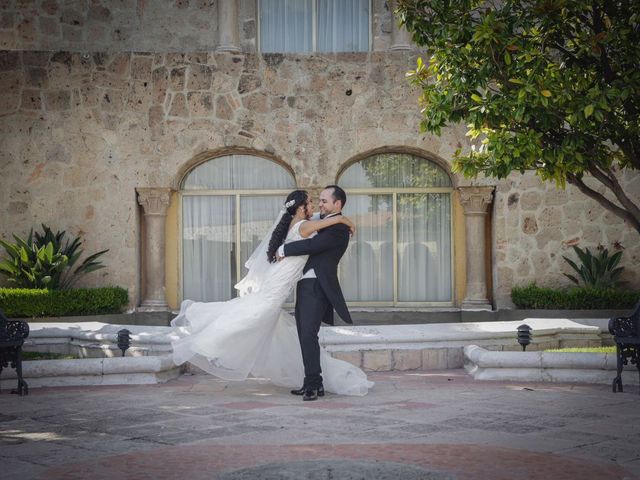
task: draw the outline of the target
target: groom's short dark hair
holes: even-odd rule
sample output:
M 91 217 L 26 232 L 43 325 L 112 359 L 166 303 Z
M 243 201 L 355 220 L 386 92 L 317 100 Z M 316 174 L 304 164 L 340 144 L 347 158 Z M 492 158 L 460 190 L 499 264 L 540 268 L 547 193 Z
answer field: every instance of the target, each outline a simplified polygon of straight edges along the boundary
M 332 197 L 336 202 L 337 200 L 341 201 L 341 208 L 344 208 L 346 204 L 347 197 L 345 192 L 342 188 L 337 185 L 329 185 L 324 188 L 327 189 L 333 189 Z

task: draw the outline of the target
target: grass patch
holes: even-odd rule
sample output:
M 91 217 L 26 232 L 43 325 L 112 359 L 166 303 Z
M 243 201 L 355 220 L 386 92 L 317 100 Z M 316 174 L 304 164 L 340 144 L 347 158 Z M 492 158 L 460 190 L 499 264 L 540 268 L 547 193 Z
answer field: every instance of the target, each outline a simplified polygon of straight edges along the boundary
M 74 355 L 66 354 L 62 354 L 46 352 L 26 352 L 22 351 L 22 359 L 26 361 L 31 360 L 53 360 L 72 359 L 76 359 L 81 358 Z
M 608 346 L 606 347 L 575 347 L 571 348 L 551 349 L 544 350 L 545 352 L 572 353 L 616 353 L 616 346 Z

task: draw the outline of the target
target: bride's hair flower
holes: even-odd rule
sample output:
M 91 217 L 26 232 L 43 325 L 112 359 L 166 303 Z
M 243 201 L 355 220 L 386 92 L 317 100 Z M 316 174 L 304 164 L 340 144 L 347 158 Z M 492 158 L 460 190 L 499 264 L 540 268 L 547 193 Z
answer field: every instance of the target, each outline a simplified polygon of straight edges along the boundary
M 286 209 L 292 206 L 296 203 L 296 200 L 290 200 L 284 204 L 285 209 Z

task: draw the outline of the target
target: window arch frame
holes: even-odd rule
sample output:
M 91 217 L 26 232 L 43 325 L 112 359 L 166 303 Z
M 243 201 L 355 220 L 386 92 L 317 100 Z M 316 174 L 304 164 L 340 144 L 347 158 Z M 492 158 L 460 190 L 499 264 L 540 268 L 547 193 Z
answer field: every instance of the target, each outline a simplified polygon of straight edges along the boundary
M 179 263 L 178 274 L 178 300 L 180 304 L 186 298 L 184 288 L 184 223 L 183 219 L 184 211 L 184 198 L 197 196 L 222 197 L 233 197 L 235 207 L 233 228 L 234 232 L 233 241 L 235 252 L 234 258 L 236 277 L 233 281 L 233 285 L 239 281 L 245 272 L 241 261 L 242 255 L 241 245 L 242 241 L 242 230 L 240 202 L 243 197 L 280 197 L 284 198 L 294 189 L 298 188 L 295 175 L 291 167 L 280 160 L 268 154 L 244 149 L 226 149 L 222 151 L 206 152 L 199 155 L 181 169 L 174 182 L 178 196 L 178 259 Z M 235 155 L 249 156 L 273 163 L 289 175 L 292 181 L 292 186 L 285 189 L 202 189 L 184 190 L 184 184 L 189 175 L 196 169 L 206 163 Z M 225 301 L 223 300 L 205 300 L 209 301 Z
M 454 235 L 454 193 L 456 186 L 456 178 L 451 173 L 450 168 L 445 161 L 426 152 L 417 149 L 401 147 L 382 147 L 356 155 L 342 165 L 336 176 L 336 184 L 341 185 L 340 180 L 348 169 L 363 161 L 381 154 L 397 154 L 410 155 L 432 164 L 439 168 L 448 176 L 450 185 L 446 187 L 422 187 L 418 188 L 388 187 L 353 188 L 343 187 L 349 199 L 349 195 L 392 195 L 392 210 L 393 280 L 393 299 L 389 301 L 347 301 L 347 305 L 351 307 L 391 307 L 395 308 L 446 307 L 455 307 L 455 258 Z M 400 301 L 398 285 L 399 281 L 398 270 L 399 259 L 398 240 L 398 195 L 407 194 L 427 194 L 429 193 L 444 193 L 449 195 L 449 227 L 450 257 L 449 261 L 450 283 L 450 298 L 446 301 Z M 338 273 L 340 277 L 340 264 Z

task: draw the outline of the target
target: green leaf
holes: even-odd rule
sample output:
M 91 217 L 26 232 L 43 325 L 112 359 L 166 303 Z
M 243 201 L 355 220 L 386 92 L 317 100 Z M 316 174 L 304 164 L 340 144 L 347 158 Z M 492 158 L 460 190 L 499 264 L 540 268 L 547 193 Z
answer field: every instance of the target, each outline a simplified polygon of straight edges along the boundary
M 590 104 L 586 106 L 583 111 L 584 111 L 585 118 L 588 118 L 593 114 L 594 108 L 593 104 Z
M 552 93 L 548 90 L 543 90 L 540 92 L 543 97 L 551 97 L 552 95 Z
M 475 101 L 479 103 L 482 103 L 483 100 L 482 99 L 480 96 L 474 93 L 474 94 L 471 95 L 471 98 Z
M 562 274 L 565 276 L 571 280 L 571 281 L 577 285 L 579 284 L 579 283 L 578 279 L 574 276 L 569 274 Z

